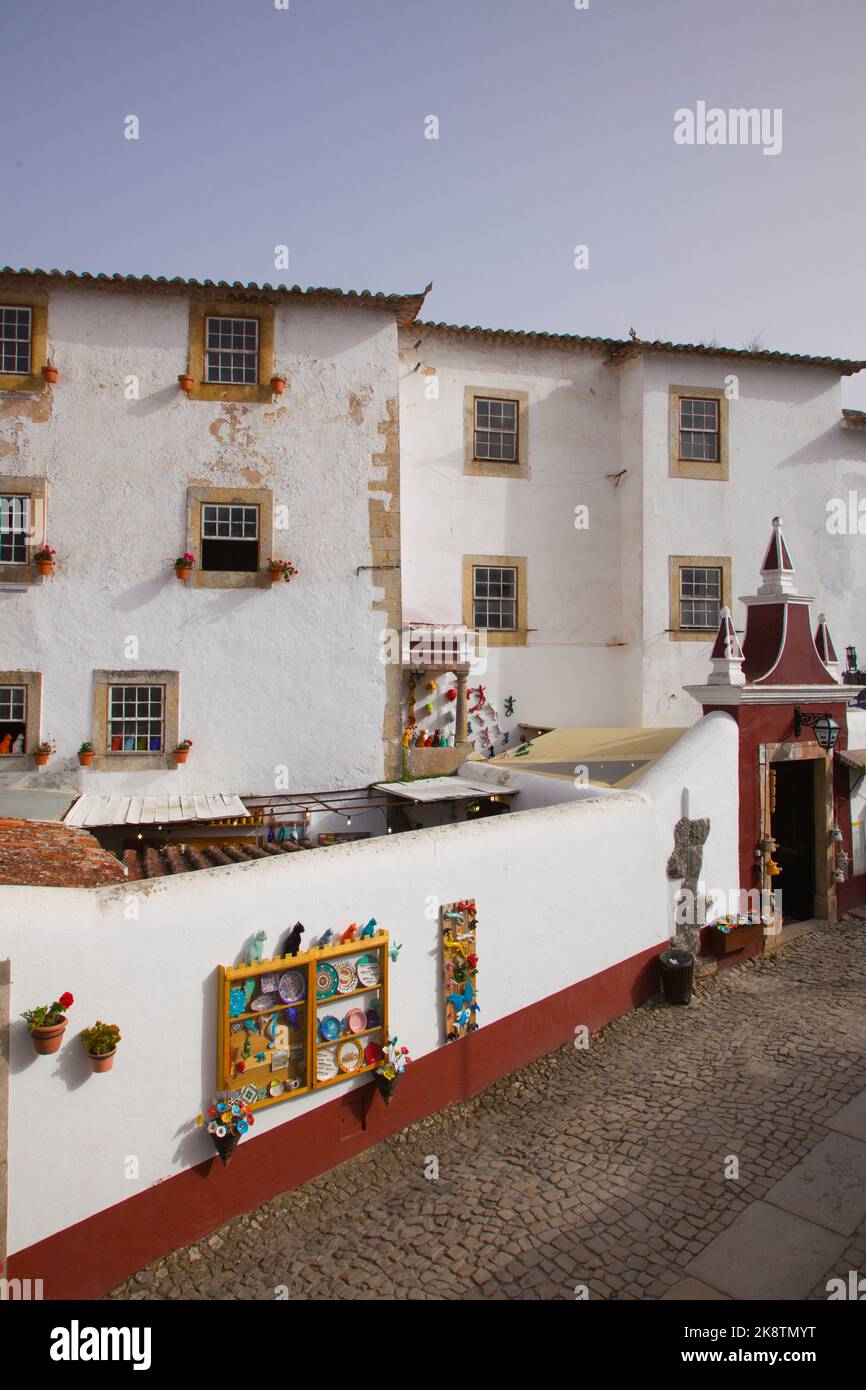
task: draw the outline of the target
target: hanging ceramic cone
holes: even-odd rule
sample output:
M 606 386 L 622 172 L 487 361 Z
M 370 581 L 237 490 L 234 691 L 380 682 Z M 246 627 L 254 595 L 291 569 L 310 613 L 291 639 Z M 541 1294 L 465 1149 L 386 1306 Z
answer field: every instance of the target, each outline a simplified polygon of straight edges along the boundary
M 240 1140 L 240 1136 L 229 1132 L 222 1136 L 212 1135 L 212 1141 L 219 1157 L 224 1167 L 227 1167 L 234 1152 Z
M 399 1075 L 389 1079 L 377 1072 L 374 1075 L 374 1079 L 385 1104 L 390 1104 L 396 1089 L 399 1079 Z

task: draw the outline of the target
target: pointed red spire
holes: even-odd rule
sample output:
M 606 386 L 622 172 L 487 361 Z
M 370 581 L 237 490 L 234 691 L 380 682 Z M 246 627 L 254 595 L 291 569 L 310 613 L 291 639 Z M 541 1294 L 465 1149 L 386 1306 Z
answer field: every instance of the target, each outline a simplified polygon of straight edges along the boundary
M 795 569 L 782 532 L 782 518 L 777 516 L 773 518 L 773 529 L 761 568 L 762 583 L 758 590 L 758 595 L 790 593 L 796 593 L 796 587 L 794 583 Z
M 711 654 L 712 670 L 707 682 L 712 685 L 742 685 L 745 680 L 742 668 L 744 658 L 742 649 L 728 607 L 723 607 L 721 611 L 720 623 Z
M 839 667 L 839 661 L 829 631 L 825 615 L 821 612 L 818 619 L 818 625 L 815 635 L 815 645 L 822 662 L 831 669 Z

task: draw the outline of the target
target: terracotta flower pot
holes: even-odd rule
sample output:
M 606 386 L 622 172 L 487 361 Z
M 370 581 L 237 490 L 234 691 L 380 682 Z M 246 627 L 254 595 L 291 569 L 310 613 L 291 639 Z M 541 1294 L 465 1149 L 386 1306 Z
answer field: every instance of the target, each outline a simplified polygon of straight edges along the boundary
M 116 1047 L 109 1052 L 104 1054 L 98 1054 L 87 1053 L 92 1072 L 97 1073 L 107 1072 L 113 1068 L 113 1064 L 117 1049 Z
M 42 767 L 46 766 L 51 755 L 51 753 L 35 752 L 33 756 L 34 756 L 35 765 L 38 767 Z
M 191 572 L 191 566 L 182 566 L 176 565 L 175 570 L 176 576 L 179 580 L 184 581 L 188 580 Z
M 60 1048 L 68 1021 L 64 1016 L 56 1024 L 38 1026 L 31 1029 L 31 1035 L 37 1054 L 46 1055 L 56 1053 Z
M 43 577 L 48 577 L 52 575 L 54 568 L 54 560 L 44 560 L 40 559 L 35 562 L 38 574 Z
M 267 575 L 269 582 L 272 584 L 279 582 L 282 576 L 280 570 L 268 570 Z
M 42 370 L 43 377 L 46 383 L 53 384 L 58 380 L 58 369 L 52 365 L 45 365 Z
M 178 377 L 178 382 L 180 389 L 187 393 L 192 389 L 194 383 L 192 375 L 187 374 L 180 374 Z
M 286 386 L 286 378 L 279 376 L 274 376 L 271 380 L 272 393 L 276 396 L 283 394 Z
M 81 766 L 86 767 L 92 766 L 94 759 L 94 752 L 78 752 L 78 759 Z
M 211 1134 L 211 1138 L 217 1153 L 224 1167 L 227 1167 L 240 1139 L 239 1135 L 229 1132 L 225 1136 L 219 1137 Z
M 186 764 L 190 750 L 182 750 L 176 749 L 173 753 L 178 764 Z

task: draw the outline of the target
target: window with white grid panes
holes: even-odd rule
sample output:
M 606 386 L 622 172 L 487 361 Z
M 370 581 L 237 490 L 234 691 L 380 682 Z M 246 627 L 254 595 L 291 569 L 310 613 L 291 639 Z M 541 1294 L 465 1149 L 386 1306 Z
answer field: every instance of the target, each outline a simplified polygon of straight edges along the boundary
M 483 398 L 475 398 L 474 456 L 476 460 L 516 462 L 518 455 L 518 403 L 514 401 Z
M 715 567 L 682 567 L 680 571 L 680 624 L 681 628 L 716 630 L 720 622 L 722 599 L 722 569 Z
M 32 354 L 32 310 L 28 307 L 0 305 L 0 374 L 30 375 Z
M 252 572 L 259 569 L 259 509 L 258 505 L 203 503 L 201 509 L 201 570 Z
M 30 497 L 26 495 L 12 494 L 0 494 L 0 563 L 20 564 L 28 562 L 28 537 L 30 533 Z
M 26 732 L 27 702 L 27 690 L 24 685 L 0 685 L 0 746 L 5 745 L 3 752 L 24 752 L 24 739 Z
M 205 342 L 205 383 L 255 385 L 259 379 L 259 321 L 253 318 L 208 317 L 206 321 Z
M 133 753 L 162 752 L 164 743 L 165 688 L 160 685 L 139 685 L 125 684 L 109 686 L 108 730 L 109 752 Z
M 476 566 L 473 570 L 473 624 L 476 628 L 497 631 L 512 631 L 517 629 L 517 570 L 512 567 L 498 567 Z
M 681 398 L 679 402 L 679 456 L 681 460 L 694 461 L 717 462 L 720 457 L 719 401 L 715 399 Z

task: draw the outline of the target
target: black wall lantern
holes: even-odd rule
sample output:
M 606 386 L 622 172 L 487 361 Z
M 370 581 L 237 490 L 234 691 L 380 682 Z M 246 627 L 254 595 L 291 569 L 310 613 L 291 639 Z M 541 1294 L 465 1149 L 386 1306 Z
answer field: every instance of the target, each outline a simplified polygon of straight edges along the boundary
M 803 727 L 813 727 L 816 739 L 820 747 L 828 751 L 832 751 L 837 741 L 840 730 L 839 726 L 829 713 L 803 713 L 797 706 L 794 711 L 794 731 L 795 737 L 799 737 Z

